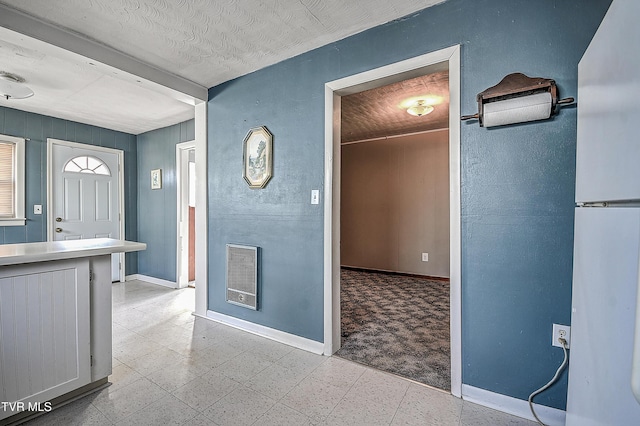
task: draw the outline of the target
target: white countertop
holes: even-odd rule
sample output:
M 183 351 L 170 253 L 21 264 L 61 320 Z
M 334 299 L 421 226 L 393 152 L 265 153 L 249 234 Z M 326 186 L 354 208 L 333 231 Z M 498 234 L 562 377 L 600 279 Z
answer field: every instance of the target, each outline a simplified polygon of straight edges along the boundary
M 146 249 L 146 244 L 142 243 L 108 238 L 61 241 L 12 244 L 0 245 L 0 266 L 56 260 L 95 256 L 116 253 L 138 251 Z

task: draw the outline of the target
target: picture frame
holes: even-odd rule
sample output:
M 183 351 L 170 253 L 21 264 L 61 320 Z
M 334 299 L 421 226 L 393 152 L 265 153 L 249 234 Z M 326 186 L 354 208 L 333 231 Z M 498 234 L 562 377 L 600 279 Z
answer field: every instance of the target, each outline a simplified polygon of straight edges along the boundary
M 272 177 L 273 173 L 273 165 L 272 150 L 273 136 L 265 126 L 251 128 L 245 137 L 243 143 L 243 177 L 251 189 L 260 189 L 264 188 Z
M 162 169 L 153 169 L 155 170 L 151 170 L 151 188 L 152 190 L 161 189 L 162 187 Z

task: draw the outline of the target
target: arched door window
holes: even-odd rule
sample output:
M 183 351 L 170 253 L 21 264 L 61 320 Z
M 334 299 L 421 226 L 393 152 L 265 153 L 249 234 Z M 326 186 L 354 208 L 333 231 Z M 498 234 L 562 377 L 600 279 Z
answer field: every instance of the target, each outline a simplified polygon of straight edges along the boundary
M 71 172 L 95 174 L 99 175 L 112 176 L 109 167 L 102 161 L 96 157 L 88 156 L 79 156 L 69 160 L 65 165 L 63 171 L 66 172 Z

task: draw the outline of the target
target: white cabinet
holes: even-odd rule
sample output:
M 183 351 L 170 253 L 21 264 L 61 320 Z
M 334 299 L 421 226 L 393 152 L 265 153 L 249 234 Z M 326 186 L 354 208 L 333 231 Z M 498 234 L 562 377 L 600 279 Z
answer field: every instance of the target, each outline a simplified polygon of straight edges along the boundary
M 91 379 L 90 346 L 90 315 L 89 260 L 85 258 L 60 261 L 3 267 L 0 271 L 0 401 L 29 403 L 45 402 L 90 383 Z M 10 409 L 5 405 L 0 411 L 0 420 L 20 411 L 16 404 Z
M 104 239 L 0 245 L 0 404 L 0 424 L 9 417 L 40 404 L 39 408 L 47 410 L 71 396 L 89 392 L 106 383 L 112 371 L 111 253 L 145 250 L 146 244 L 104 238 Z

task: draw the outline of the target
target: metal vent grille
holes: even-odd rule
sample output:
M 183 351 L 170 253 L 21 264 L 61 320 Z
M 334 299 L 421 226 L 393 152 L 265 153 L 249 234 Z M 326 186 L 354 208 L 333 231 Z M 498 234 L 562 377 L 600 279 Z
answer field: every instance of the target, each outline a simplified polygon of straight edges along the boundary
M 257 310 L 257 278 L 258 248 L 256 247 L 228 244 L 226 245 L 227 255 L 226 284 L 226 301 L 230 303 L 245 307 L 250 309 Z

